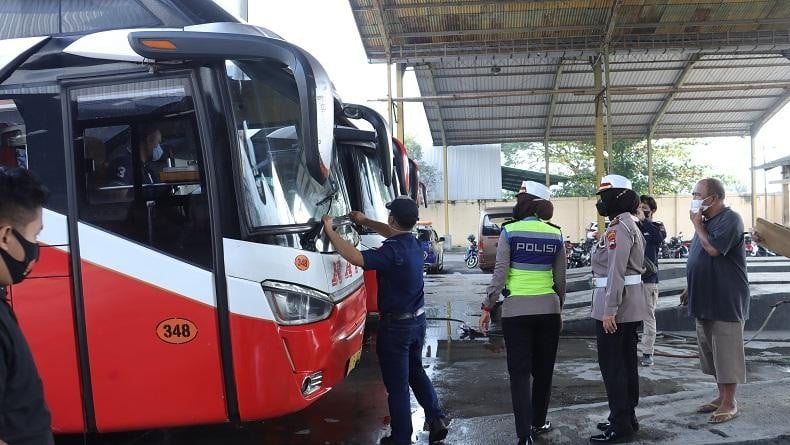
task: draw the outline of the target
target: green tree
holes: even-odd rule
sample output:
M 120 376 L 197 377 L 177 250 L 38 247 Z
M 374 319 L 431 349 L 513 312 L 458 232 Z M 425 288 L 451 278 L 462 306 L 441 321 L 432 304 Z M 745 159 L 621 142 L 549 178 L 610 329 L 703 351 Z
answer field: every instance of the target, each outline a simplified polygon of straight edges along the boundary
M 690 147 L 699 143 L 690 139 L 657 140 L 653 145 L 653 170 L 654 176 L 653 193 L 657 195 L 683 193 L 690 191 L 696 181 L 708 173 L 709 167 L 691 162 Z M 557 196 L 592 196 L 597 188 L 595 177 L 595 145 L 589 141 L 576 141 L 574 142 L 553 142 L 549 144 L 549 155 L 553 173 L 569 176 L 570 180 L 562 185 L 557 192 Z M 605 161 L 611 172 L 625 176 L 632 180 L 634 189 L 641 193 L 646 193 L 648 180 L 647 167 L 647 149 L 645 140 L 621 140 L 613 142 L 610 163 Z M 503 162 L 509 166 L 541 170 L 545 164 L 545 149 L 542 143 L 503 144 Z
M 408 156 L 418 165 L 420 173 L 420 179 L 425 185 L 427 194 L 430 196 L 440 182 L 442 177 L 440 172 L 434 166 L 427 164 L 423 158 L 423 148 L 412 135 L 406 135 L 404 143 Z

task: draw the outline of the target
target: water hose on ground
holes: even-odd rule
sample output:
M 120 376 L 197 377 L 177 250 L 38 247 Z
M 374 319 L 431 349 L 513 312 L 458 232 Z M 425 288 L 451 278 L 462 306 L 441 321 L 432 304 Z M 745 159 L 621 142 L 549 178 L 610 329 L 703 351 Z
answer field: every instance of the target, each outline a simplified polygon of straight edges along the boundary
M 775 313 L 778 307 L 782 305 L 790 302 L 790 300 L 780 300 L 772 305 L 769 313 L 759 329 L 751 338 L 744 342 L 744 346 L 755 340 L 763 331 Z M 471 332 L 470 338 L 492 336 L 502 336 L 498 334 L 489 335 L 483 334 L 473 328 L 466 325 L 466 322 L 458 319 L 443 317 L 431 317 L 426 320 L 453 321 L 458 322 L 462 324 L 461 328 L 466 332 Z M 655 350 L 654 355 L 663 357 L 687 359 L 695 359 L 700 358 L 698 354 L 689 355 L 685 354 L 676 354 Z M 697 339 L 694 337 L 668 333 L 662 333 L 662 336 L 683 340 Z M 562 336 L 568 338 L 591 339 L 595 339 L 595 336 L 583 336 L 564 335 Z M 786 342 L 790 340 L 765 340 L 767 341 Z

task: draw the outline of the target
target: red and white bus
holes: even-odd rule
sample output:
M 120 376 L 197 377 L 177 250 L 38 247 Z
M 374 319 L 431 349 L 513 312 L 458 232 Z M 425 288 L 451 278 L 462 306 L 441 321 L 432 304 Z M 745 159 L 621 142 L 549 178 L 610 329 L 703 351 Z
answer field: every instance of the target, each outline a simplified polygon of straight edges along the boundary
M 400 194 L 407 195 L 416 201 L 420 206 L 427 207 L 427 199 L 426 186 L 421 180 L 418 165 L 413 159 L 409 158 L 404 143 L 396 138 L 392 138 L 395 170 L 400 176 Z
M 377 111 L 361 105 L 345 104 L 342 111 L 347 121 L 336 129 L 336 138 L 351 204 L 353 210 L 361 211 L 374 220 L 387 221 L 389 212 L 385 205 L 396 197 L 396 190 L 400 194 L 400 175 L 395 171 L 392 147 L 392 138 L 386 121 Z M 377 312 L 378 308 L 377 300 L 378 288 L 376 272 L 371 270 L 364 273 L 367 298 L 366 306 L 369 313 Z M 361 228 L 361 237 L 360 248 L 365 249 L 374 249 L 381 246 L 384 238 L 369 228 Z M 361 120 L 367 122 L 372 127 L 373 131 L 358 130 L 352 122 Z
M 404 144 L 392 136 L 385 120 L 379 113 L 368 107 L 355 104 L 343 104 L 343 116 L 345 120 L 336 130 L 336 139 L 351 201 L 352 210 L 361 211 L 374 220 L 387 221 L 389 212 L 384 205 L 399 195 L 408 195 L 421 204 L 425 203 L 425 186 L 420 182 L 417 164 L 409 158 Z M 378 285 L 375 271 L 366 271 L 364 275 L 367 298 L 366 306 L 369 314 L 378 312 Z M 372 249 L 380 247 L 385 238 L 370 229 L 362 228 L 360 247 L 364 249 Z M 373 131 L 360 130 L 352 122 L 361 120 L 367 122 Z
M 42 377 L 56 432 L 112 431 L 271 418 L 302 409 L 335 386 L 355 366 L 361 349 L 366 311 L 362 271 L 334 254 L 321 234 L 321 215 L 346 215 L 351 208 L 334 146 L 335 106 L 332 85 L 318 62 L 304 51 L 261 28 L 239 23 L 209 0 L 147 0 L 111 1 L 54 0 L 45 2 L 0 2 L 0 151 L 4 165 L 25 165 L 39 176 L 53 193 L 44 213 L 41 258 L 28 280 L 10 288 L 10 300 L 28 339 Z M 349 221 L 338 218 L 341 233 L 352 242 L 359 239 Z

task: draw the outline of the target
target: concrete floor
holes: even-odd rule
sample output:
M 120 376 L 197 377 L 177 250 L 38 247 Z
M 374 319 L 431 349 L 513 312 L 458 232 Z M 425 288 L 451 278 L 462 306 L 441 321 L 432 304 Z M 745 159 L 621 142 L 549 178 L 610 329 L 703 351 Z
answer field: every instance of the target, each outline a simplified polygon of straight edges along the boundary
M 700 373 L 697 359 L 657 357 L 654 368 L 640 368 L 641 402 L 637 412 L 641 419 L 642 428 L 636 438 L 636 443 L 790 443 L 790 337 L 785 317 L 790 316 L 790 304 L 776 310 L 780 326 L 772 326 L 747 348 L 749 383 L 738 390 L 742 416 L 727 424 L 714 426 L 707 424 L 707 417 L 693 413 L 697 406 L 715 397 L 715 386 L 711 378 Z M 345 381 L 308 409 L 283 418 L 240 425 L 222 425 L 92 436 L 57 437 L 58 445 L 95 444 L 110 445 L 139 444 L 373 444 L 388 431 L 388 411 L 375 353 L 375 332 L 372 328 L 368 334 L 361 363 Z M 457 321 L 434 320 L 429 322 L 424 364 L 435 385 L 441 401 L 452 421 L 446 444 L 516 444 L 504 352 L 499 345 L 500 339 L 459 340 L 462 324 Z M 557 428 L 537 443 L 586 444 L 596 422 L 604 420 L 608 410 L 596 360 L 595 341 L 588 336 L 585 320 L 589 315 L 589 291 L 579 290 L 565 325 L 578 321 L 576 333 L 561 340 L 555 372 L 550 418 Z M 426 307 L 430 318 L 450 317 L 476 326 L 480 299 L 491 275 L 467 272 L 460 253 L 447 254 L 446 274 L 428 276 L 426 280 Z M 787 294 L 788 286 L 774 283 L 790 280 L 790 261 L 775 261 L 756 269 L 754 278 L 765 284 L 754 284 L 753 293 L 775 296 Z M 695 341 L 682 338 L 694 333 L 677 331 L 678 336 L 659 338 L 657 350 L 675 355 L 692 355 L 696 353 Z M 683 318 L 673 289 L 678 283 L 668 275 L 661 299 L 670 321 Z M 414 443 L 427 444 L 427 433 L 419 432 L 424 420 L 421 409 L 413 401 Z M 570 279 L 584 281 L 584 270 L 573 270 Z M 665 268 L 671 276 L 672 265 Z

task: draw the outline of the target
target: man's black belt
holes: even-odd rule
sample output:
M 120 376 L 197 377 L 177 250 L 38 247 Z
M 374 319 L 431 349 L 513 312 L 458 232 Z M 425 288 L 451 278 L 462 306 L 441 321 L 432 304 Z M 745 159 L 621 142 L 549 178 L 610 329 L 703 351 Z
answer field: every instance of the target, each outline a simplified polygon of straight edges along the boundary
M 400 313 L 398 312 L 391 312 L 380 314 L 380 319 L 389 321 L 398 320 L 403 320 L 417 318 L 425 313 L 424 308 L 420 308 L 413 312 Z

